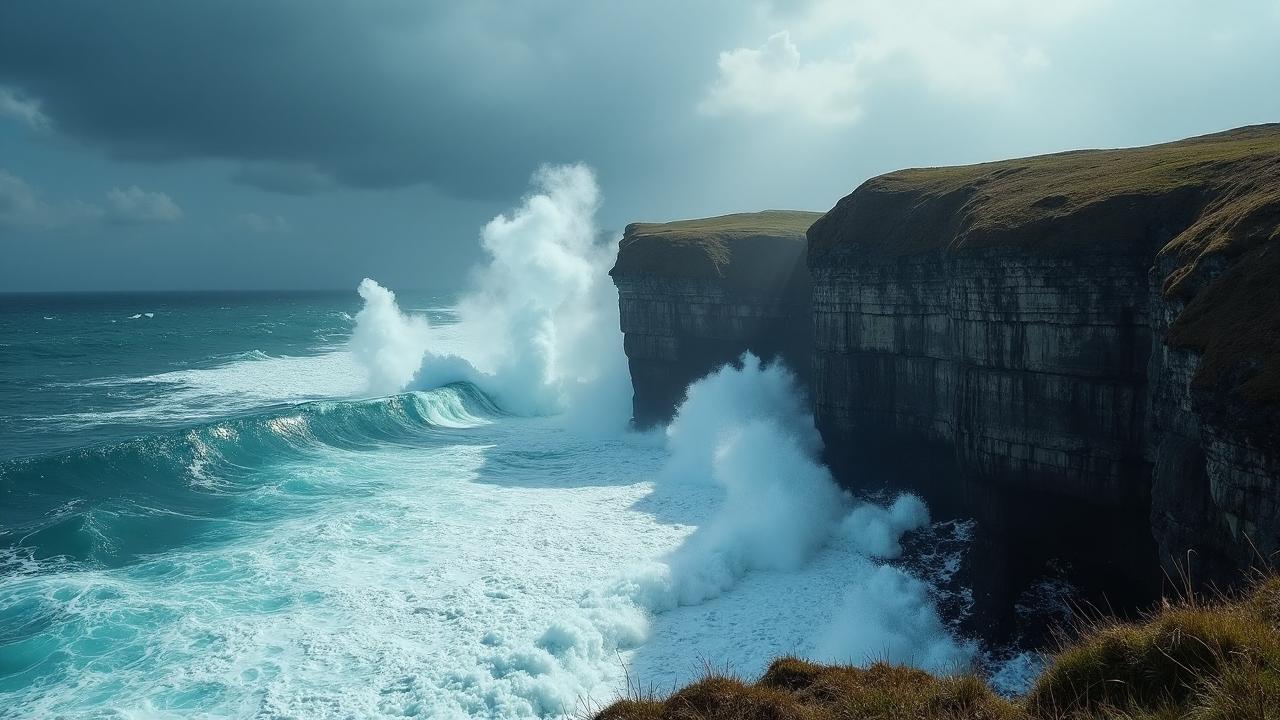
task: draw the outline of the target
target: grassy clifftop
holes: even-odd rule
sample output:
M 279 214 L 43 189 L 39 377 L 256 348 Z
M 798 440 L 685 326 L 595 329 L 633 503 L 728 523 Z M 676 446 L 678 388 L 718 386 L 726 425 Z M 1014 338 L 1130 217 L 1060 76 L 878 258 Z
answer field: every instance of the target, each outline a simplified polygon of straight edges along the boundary
M 1168 343 L 1204 353 L 1197 384 L 1251 403 L 1280 407 L 1280 124 L 1268 124 L 1141 148 L 1078 151 L 966 166 L 902 170 L 868 180 L 813 225 L 809 232 L 809 262 L 812 267 L 834 266 L 927 253 L 961 254 L 991 252 L 1068 256 L 1092 253 L 1123 255 L 1157 268 L 1159 286 L 1166 299 L 1189 303 L 1169 332 Z
M 762 212 L 734 214 L 710 218 L 661 223 L 633 223 L 626 227 L 612 275 L 651 274 L 670 277 L 715 280 L 732 289 L 755 290 L 766 292 L 777 290 L 787 283 L 797 265 L 803 266 L 806 246 L 806 231 L 822 213 L 776 210 Z
M 840 201 L 810 232 L 813 254 L 899 255 L 943 249 L 962 250 L 1014 245 L 1045 252 L 1069 252 L 1091 247 L 1176 252 L 1190 260 L 1202 253 L 1244 251 L 1244 246 L 1273 238 L 1280 218 L 1280 123 L 1249 127 L 1150 147 L 1110 150 L 1084 150 L 965 166 L 901 170 L 873 178 Z
M 1246 598 L 1208 603 L 1190 601 L 1168 604 L 1138 623 L 1097 622 L 1057 653 L 1029 695 L 1016 701 L 1000 698 L 980 679 L 971 675 L 939 678 L 915 669 L 878 663 L 865 668 L 820 665 L 794 658 L 780 658 L 754 682 L 711 674 L 665 698 L 633 698 L 619 701 L 595 715 L 598 720 L 1098 720 L 1171 720 L 1178 717 L 1202 720 L 1260 720 L 1280 714 L 1280 580 L 1260 582 Z

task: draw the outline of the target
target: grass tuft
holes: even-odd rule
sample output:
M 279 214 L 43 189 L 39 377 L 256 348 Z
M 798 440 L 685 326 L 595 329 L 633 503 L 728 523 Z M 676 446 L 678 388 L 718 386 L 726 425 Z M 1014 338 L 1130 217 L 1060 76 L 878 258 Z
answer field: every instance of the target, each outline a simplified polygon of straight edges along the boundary
M 916 669 L 879 662 L 867 667 L 825 665 L 790 656 L 778 658 L 755 683 L 708 671 L 703 678 L 664 699 L 623 699 L 595 716 L 603 720 L 994 720 L 1261 720 L 1280 716 L 1280 577 L 1260 577 L 1251 592 L 1239 599 L 1190 597 L 1166 602 L 1142 622 L 1090 621 L 1055 656 L 1027 696 L 1013 700 L 998 697 L 983 679 L 971 674 L 937 677 Z

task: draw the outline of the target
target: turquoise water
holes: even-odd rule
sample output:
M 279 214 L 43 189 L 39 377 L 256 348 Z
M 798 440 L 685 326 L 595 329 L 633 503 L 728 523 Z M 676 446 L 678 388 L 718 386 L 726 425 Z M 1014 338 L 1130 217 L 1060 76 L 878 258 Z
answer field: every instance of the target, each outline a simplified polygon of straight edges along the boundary
M 727 372 L 702 392 L 703 404 L 677 434 L 591 433 L 559 417 L 516 417 L 471 383 L 369 398 L 366 369 L 348 346 L 361 300 L 354 294 L 0 295 L 0 718 L 171 718 L 542 717 L 572 715 L 609 701 L 630 682 L 664 690 L 698 675 L 704 660 L 751 675 L 780 653 L 797 653 L 846 660 L 898 652 L 904 661 L 967 651 L 936 618 L 930 587 L 873 557 L 917 523 L 839 495 L 821 469 L 798 456 L 795 441 L 763 408 L 779 403 L 790 414 L 803 412 L 777 372 Z M 431 352 L 446 356 L 466 341 L 450 298 L 401 293 L 400 307 L 431 321 Z M 955 550 L 965 539 L 944 526 L 930 531 Z M 855 510 L 837 525 L 814 524 L 816 501 L 834 521 Z M 760 442 L 717 447 L 746 432 Z M 954 561 L 935 548 L 942 575 Z M 736 427 L 760 411 L 765 421 Z
M 266 405 L 359 392 L 359 381 L 341 377 L 343 369 L 315 361 L 345 343 L 361 301 L 352 292 L 315 293 L 111 293 L 0 295 L 0 460 L 128 438 L 158 430 L 187 426 L 193 418 L 218 417 L 230 411 L 255 411 Z M 435 321 L 446 319 L 445 298 L 422 293 L 405 297 L 406 304 Z M 275 360 L 267 364 L 243 363 L 257 358 Z
M 360 298 L 345 294 L 3 296 L 0 305 L 0 717 L 516 717 L 570 712 L 589 691 L 605 696 L 619 685 L 618 642 L 579 654 L 571 629 L 562 648 L 537 644 L 557 622 L 584 623 L 586 635 L 601 634 L 581 608 L 582 597 L 609 573 L 670 550 L 689 527 L 656 518 L 686 514 L 647 499 L 662 450 L 651 442 L 577 439 L 550 419 L 510 417 L 470 384 L 363 400 L 363 370 L 345 348 Z M 404 307 L 428 318 L 445 339 L 454 316 L 445 298 L 401 294 Z M 686 509 L 696 493 L 667 504 Z

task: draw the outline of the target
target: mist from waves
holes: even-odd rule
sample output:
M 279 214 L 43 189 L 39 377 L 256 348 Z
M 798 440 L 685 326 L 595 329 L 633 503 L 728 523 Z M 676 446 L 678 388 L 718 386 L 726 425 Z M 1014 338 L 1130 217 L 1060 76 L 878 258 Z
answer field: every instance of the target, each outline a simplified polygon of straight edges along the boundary
M 702 660 L 751 676 L 781 653 L 858 663 L 887 658 L 945 672 L 966 666 L 976 651 L 937 613 L 934 578 L 901 569 L 902 538 L 928 526 L 928 510 L 912 495 L 867 503 L 840 490 L 820 462 L 821 440 L 792 373 L 748 354 L 693 384 L 670 426 L 647 434 L 627 430 L 630 391 L 613 287 L 606 273 L 618 243 L 594 226 L 600 196 L 590 169 L 568 165 L 539 170 L 529 197 L 485 226 L 479 237 L 485 256 L 455 312 L 404 312 L 393 292 L 367 279 L 346 349 L 296 360 L 257 354 L 226 364 L 119 381 L 156 389 L 137 413 L 181 414 L 186 406 L 206 408 L 197 423 L 0 465 L 0 702 L 32 717 L 118 712 L 138 715 L 523 717 L 569 715 L 610 700 L 628 681 L 668 689 L 696 678 Z M 212 314 L 192 332 L 222 327 Z
M 748 354 L 691 385 L 671 424 L 660 435 L 632 435 L 632 442 L 661 443 L 668 457 L 654 481 L 654 496 L 687 495 L 703 499 L 710 509 L 676 548 L 655 562 L 639 563 L 585 594 L 579 603 L 529 642 L 505 649 L 493 659 L 485 681 L 527 701 L 530 714 L 556 714 L 619 683 L 618 659 L 644 665 L 647 644 L 663 617 L 718 601 L 755 573 L 783 577 L 801 572 L 823 554 L 842 556 L 841 591 L 822 600 L 820 632 L 786 641 L 819 659 L 862 663 L 880 659 L 917 665 L 940 673 L 964 669 L 975 659 L 976 644 L 954 637 L 936 610 L 927 583 L 886 562 L 901 555 L 901 535 L 929 525 L 929 514 L 920 498 L 905 494 L 885 506 L 858 501 L 840 489 L 820 459 L 821 441 L 793 374 Z M 352 341 L 353 352 L 367 364 L 374 386 L 388 391 L 466 380 L 485 390 L 503 410 L 519 415 L 554 415 L 565 427 L 623 435 L 629 415 L 629 386 L 617 316 L 617 296 L 605 270 L 616 252 L 617 238 L 600 242 L 593 218 L 601 199 L 590 169 L 576 165 L 542 168 L 533 178 L 534 190 L 517 209 L 488 223 L 480 235 L 487 260 L 472 274 L 472 284 L 459 303 L 462 349 L 452 354 L 432 352 L 432 328 L 421 319 L 401 312 L 391 291 L 366 278 L 358 290 L 365 301 Z
M 618 237 L 603 240 L 593 220 L 601 198 L 592 170 L 583 165 L 545 166 L 533 175 L 533 191 L 516 210 L 493 218 L 480 232 L 480 245 L 487 259 L 472 271 L 469 284 L 456 305 L 465 346 L 459 353 L 442 353 L 432 345 L 433 331 L 424 318 L 407 316 L 396 306 L 394 293 L 368 278 L 357 288 L 366 305 L 357 316 L 351 343 L 352 352 L 367 367 L 371 391 L 386 393 L 410 388 L 427 389 L 459 381 L 474 382 L 507 411 L 520 415 L 558 415 L 578 430 L 611 434 L 623 431 L 630 417 L 630 384 L 618 318 L 618 297 L 607 271 L 617 251 Z

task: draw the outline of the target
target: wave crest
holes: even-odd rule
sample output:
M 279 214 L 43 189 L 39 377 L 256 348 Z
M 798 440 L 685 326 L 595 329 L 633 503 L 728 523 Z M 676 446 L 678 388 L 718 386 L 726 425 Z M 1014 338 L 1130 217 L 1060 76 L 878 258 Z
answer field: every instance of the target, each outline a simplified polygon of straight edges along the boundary
M 416 391 L 371 400 L 314 402 L 270 410 L 121 442 L 0 463 L 0 546 L 13 561 L 0 564 L 0 572 L 33 566 L 32 561 L 82 562 L 114 567 L 180 542 L 204 521 L 227 515 L 235 496 L 261 487 L 263 466 L 286 462 L 326 449 L 361 450 L 384 444 L 431 444 L 441 434 L 486 424 L 502 413 L 490 398 L 473 385 L 459 383 L 428 391 Z

